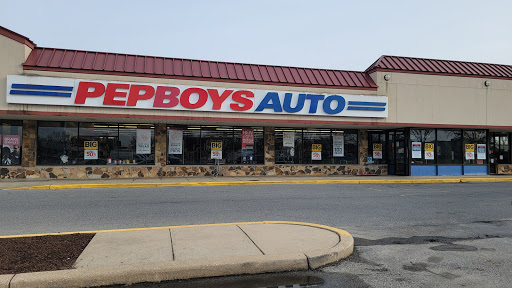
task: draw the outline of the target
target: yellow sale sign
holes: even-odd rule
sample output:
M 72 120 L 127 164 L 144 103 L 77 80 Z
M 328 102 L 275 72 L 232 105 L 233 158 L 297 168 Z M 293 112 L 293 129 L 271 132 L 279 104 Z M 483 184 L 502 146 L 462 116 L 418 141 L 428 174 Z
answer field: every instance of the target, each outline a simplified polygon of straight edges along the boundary
M 84 150 L 97 150 L 98 148 L 98 141 L 84 141 Z
M 211 142 L 211 150 L 222 150 L 222 142 Z

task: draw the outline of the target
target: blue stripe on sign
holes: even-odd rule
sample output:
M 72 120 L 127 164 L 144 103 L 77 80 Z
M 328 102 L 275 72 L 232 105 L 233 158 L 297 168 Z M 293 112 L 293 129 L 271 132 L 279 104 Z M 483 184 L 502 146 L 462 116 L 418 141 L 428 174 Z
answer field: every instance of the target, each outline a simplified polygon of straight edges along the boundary
M 52 96 L 67 97 L 71 97 L 72 95 L 72 93 L 55 92 L 37 91 L 17 90 L 11 90 L 10 93 L 12 95 L 25 95 L 44 96 Z
M 354 110 L 371 111 L 385 111 L 386 108 L 374 107 L 364 107 L 352 106 L 348 106 L 347 110 Z
M 386 103 L 384 102 L 373 102 L 355 101 L 348 101 L 348 105 L 352 105 L 369 106 L 386 106 Z
M 44 90 L 48 90 L 67 91 L 73 91 L 73 87 L 67 86 L 58 86 L 42 85 L 22 84 L 12 84 L 12 88 L 15 89 L 29 89 Z

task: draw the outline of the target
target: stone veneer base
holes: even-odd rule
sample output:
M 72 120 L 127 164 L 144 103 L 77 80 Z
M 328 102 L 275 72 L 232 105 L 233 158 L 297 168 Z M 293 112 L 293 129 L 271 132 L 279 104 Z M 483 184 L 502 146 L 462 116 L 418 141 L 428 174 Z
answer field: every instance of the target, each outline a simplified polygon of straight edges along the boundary
M 76 179 L 141 178 L 174 177 L 213 176 L 216 174 L 217 166 L 173 166 L 169 165 L 164 167 L 150 166 L 83 166 L 31 167 L 0 167 L 0 179 Z M 219 176 L 260 176 L 309 175 L 316 176 L 339 175 L 387 175 L 388 172 L 387 165 L 220 165 L 218 173 Z
M 512 164 L 498 164 L 497 167 L 497 174 L 502 175 L 511 175 L 512 173 Z

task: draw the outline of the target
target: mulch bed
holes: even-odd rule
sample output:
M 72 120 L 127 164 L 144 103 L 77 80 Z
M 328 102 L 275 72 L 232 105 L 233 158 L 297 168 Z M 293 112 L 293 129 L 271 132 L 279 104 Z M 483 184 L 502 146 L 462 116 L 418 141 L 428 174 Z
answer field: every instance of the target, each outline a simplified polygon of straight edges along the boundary
M 0 238 L 0 274 L 11 274 L 31 272 L 59 270 L 72 268 L 76 260 L 88 244 L 95 234 L 70 234 L 68 235 L 54 235 L 30 237 L 8 238 Z

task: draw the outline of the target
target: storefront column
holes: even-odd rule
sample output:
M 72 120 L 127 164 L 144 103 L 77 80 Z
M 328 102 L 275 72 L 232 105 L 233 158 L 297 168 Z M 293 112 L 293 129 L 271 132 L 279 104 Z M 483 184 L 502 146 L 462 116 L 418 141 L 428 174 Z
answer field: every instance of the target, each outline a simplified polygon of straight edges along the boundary
M 37 138 L 37 121 L 33 120 L 23 120 L 22 135 L 22 152 L 21 167 L 36 167 L 36 160 Z
M 358 132 L 358 146 L 359 160 L 359 164 L 367 164 L 369 155 L 368 152 L 368 133 L 366 129 L 359 129 Z
M 264 164 L 268 166 L 271 166 L 275 164 L 275 127 L 264 127 L 264 139 L 265 159 Z
M 155 165 L 158 167 L 162 167 L 166 165 L 166 144 L 167 131 L 166 124 L 156 124 L 155 127 L 155 161 Z

